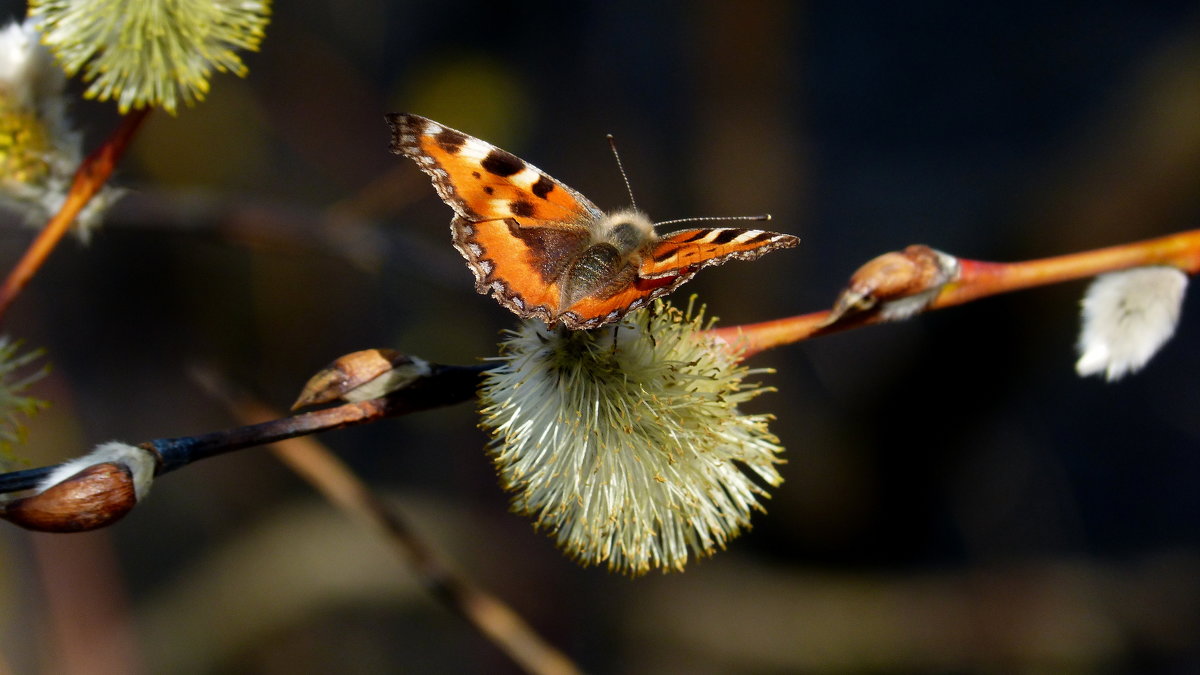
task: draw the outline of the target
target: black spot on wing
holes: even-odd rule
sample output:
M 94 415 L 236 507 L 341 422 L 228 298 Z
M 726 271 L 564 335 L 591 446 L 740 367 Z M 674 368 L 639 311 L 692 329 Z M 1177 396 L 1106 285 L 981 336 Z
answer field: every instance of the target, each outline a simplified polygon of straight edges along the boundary
M 719 232 L 709 243 L 719 245 L 727 244 L 741 234 L 742 234 L 743 230 L 735 229 L 727 229 Z
M 481 165 L 484 170 L 494 175 L 504 177 L 513 175 L 524 169 L 525 165 L 522 160 L 508 152 L 497 148 L 489 152 L 482 162 Z
M 472 171 L 472 175 L 475 179 L 479 179 L 482 177 L 481 176 L 480 172 L 476 171 Z
M 450 154 L 457 154 L 467 139 L 465 135 L 455 130 L 447 128 L 446 127 L 434 137 L 435 142 L 446 152 Z
M 534 212 L 533 204 L 527 201 L 518 199 L 510 201 L 509 205 L 510 211 L 514 216 L 523 217 L 529 217 L 533 216 Z
M 494 193 L 494 188 L 490 186 L 484 186 L 483 189 L 486 194 L 491 195 Z
M 678 253 L 680 249 L 679 247 L 669 247 L 652 256 L 652 260 L 657 263 L 660 263 L 670 258 Z
M 543 175 L 531 186 L 531 191 L 538 197 L 542 199 L 546 199 L 548 194 L 554 189 L 554 183 L 547 176 Z
M 708 230 L 701 229 L 695 231 L 689 238 L 678 240 L 674 243 L 684 244 L 685 243 L 690 243 L 702 238 L 708 234 Z

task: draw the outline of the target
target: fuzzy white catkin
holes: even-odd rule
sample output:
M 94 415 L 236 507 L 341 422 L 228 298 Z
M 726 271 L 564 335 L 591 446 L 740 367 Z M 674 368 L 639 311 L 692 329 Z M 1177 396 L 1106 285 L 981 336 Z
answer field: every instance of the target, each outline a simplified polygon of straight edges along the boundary
M 1081 376 L 1102 375 L 1110 382 L 1141 369 L 1173 335 L 1177 324 L 1188 277 L 1176 267 L 1154 266 L 1114 272 L 1100 276 L 1089 287 L 1082 302 L 1082 328 L 1078 343 L 1079 358 L 1076 364 L 1077 373 Z
M 67 116 L 66 76 L 55 63 L 52 53 L 41 44 L 42 36 L 35 21 L 28 19 L 22 23 L 12 23 L 0 28 L 0 207 L 19 213 L 29 225 L 40 227 L 62 207 L 76 171 L 83 157 L 82 134 L 72 126 Z M 121 195 L 121 190 L 106 186 L 90 200 L 76 219 L 75 233 L 86 242 L 91 230 L 99 225 L 105 212 Z
M 181 103 L 190 105 L 203 99 L 210 88 L 209 79 L 214 72 L 231 72 L 241 76 L 248 70 L 237 53 L 242 50 L 257 50 L 270 17 L 270 3 L 262 0 L 71 0 L 29 0 L 29 15 L 37 21 L 45 35 L 43 40 L 69 75 L 80 73 L 89 85 L 84 97 L 116 101 L 122 114 L 139 107 L 156 106 L 174 114 Z
M 636 576 L 652 569 L 682 570 L 689 559 L 710 555 L 750 526 L 750 518 L 768 496 L 765 486 L 778 486 L 783 480 L 777 469 L 783 448 L 768 430 L 769 415 L 741 413 L 737 407 L 769 389 L 743 381 L 754 372 L 739 364 L 735 354 L 701 332 L 704 320 L 656 302 L 655 312 L 637 311 L 611 327 L 593 331 L 554 330 L 536 321 L 525 322 L 502 346 L 501 366 L 490 371 L 481 392 L 484 426 L 494 435 L 490 451 L 505 487 L 514 493 L 513 510 L 532 516 L 566 553 L 584 564 L 605 564 L 612 570 Z

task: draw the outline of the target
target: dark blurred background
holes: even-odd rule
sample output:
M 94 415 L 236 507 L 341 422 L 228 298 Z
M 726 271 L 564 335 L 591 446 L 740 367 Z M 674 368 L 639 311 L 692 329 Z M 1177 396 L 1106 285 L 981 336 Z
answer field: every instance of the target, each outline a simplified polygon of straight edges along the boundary
M 1200 224 L 1200 9 L 1195 2 L 911 3 L 666 2 L 478 3 L 307 0 L 277 3 L 261 52 L 248 55 L 249 77 L 215 76 L 207 101 L 174 117 L 156 112 L 122 164 L 116 182 L 130 190 L 89 246 L 66 240 L 5 319 L 5 331 L 47 351 L 54 370 L 35 392 L 54 405 L 33 420 L 22 454 L 34 465 L 53 464 L 103 441 L 194 435 L 238 424 L 188 373 L 199 364 L 219 371 L 269 404 L 285 409 L 311 374 L 343 352 L 387 346 L 443 363 L 473 363 L 494 353 L 498 335 L 515 317 L 479 294 L 448 237 L 450 213 L 412 163 L 389 154 L 385 112 L 417 112 L 512 150 L 609 209 L 627 201 L 603 134 L 615 134 L 639 204 L 655 218 L 772 212 L 773 228 L 801 236 L 801 248 L 704 272 L 676 297 L 696 293 L 727 326 L 827 308 L 849 273 L 872 256 L 918 242 L 973 259 L 1021 260 L 1154 237 Z M 867 328 L 757 355 L 779 392 L 754 401 L 788 449 L 785 478 L 750 533 L 683 573 L 631 580 L 574 565 L 505 505 L 469 404 L 321 437 L 405 513 L 463 573 L 494 591 L 590 673 L 963 672 L 1200 672 L 1200 363 L 1196 299 L 1187 299 L 1178 334 L 1143 372 L 1113 385 L 1073 374 L 1081 282 L 989 299 L 896 325 Z M 428 596 L 388 552 L 259 448 L 208 461 L 158 480 L 150 500 L 112 529 L 85 535 L 45 536 L 0 527 L 0 651 L 14 672 L 277 673 L 514 672 L 503 654 Z M 79 101 L 73 110 L 92 148 L 118 123 L 114 105 Z M 15 261 L 32 236 L 13 215 L 0 213 L 0 261 Z M 22 4 L 0 1 L 1 16 L 22 16 Z

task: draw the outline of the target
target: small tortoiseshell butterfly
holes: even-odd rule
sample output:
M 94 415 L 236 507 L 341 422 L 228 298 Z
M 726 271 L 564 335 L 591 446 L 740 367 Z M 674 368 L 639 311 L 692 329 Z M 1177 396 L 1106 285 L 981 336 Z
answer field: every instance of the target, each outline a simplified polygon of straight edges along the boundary
M 386 116 L 393 134 L 391 151 L 411 157 L 431 178 L 440 198 L 456 212 L 451 224 L 454 244 L 474 274 L 478 293 L 490 294 L 521 318 L 537 317 L 551 325 L 559 322 L 572 329 L 591 329 L 607 324 L 677 288 L 702 268 L 732 259 L 751 260 L 775 249 L 793 247 L 800 243 L 796 236 L 743 228 L 691 228 L 659 236 L 647 215 L 632 209 L 604 213 L 584 196 L 512 154 L 483 141 L 420 116 L 394 113 Z

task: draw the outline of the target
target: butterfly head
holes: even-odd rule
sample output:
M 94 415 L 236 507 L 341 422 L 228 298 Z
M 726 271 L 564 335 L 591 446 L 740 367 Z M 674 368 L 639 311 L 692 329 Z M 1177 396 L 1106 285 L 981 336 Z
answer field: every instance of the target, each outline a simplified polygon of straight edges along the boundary
M 593 230 L 594 242 L 611 244 L 624 256 L 630 255 L 648 243 L 657 239 L 653 224 L 647 215 L 639 211 L 630 209 L 607 213 L 598 220 Z

